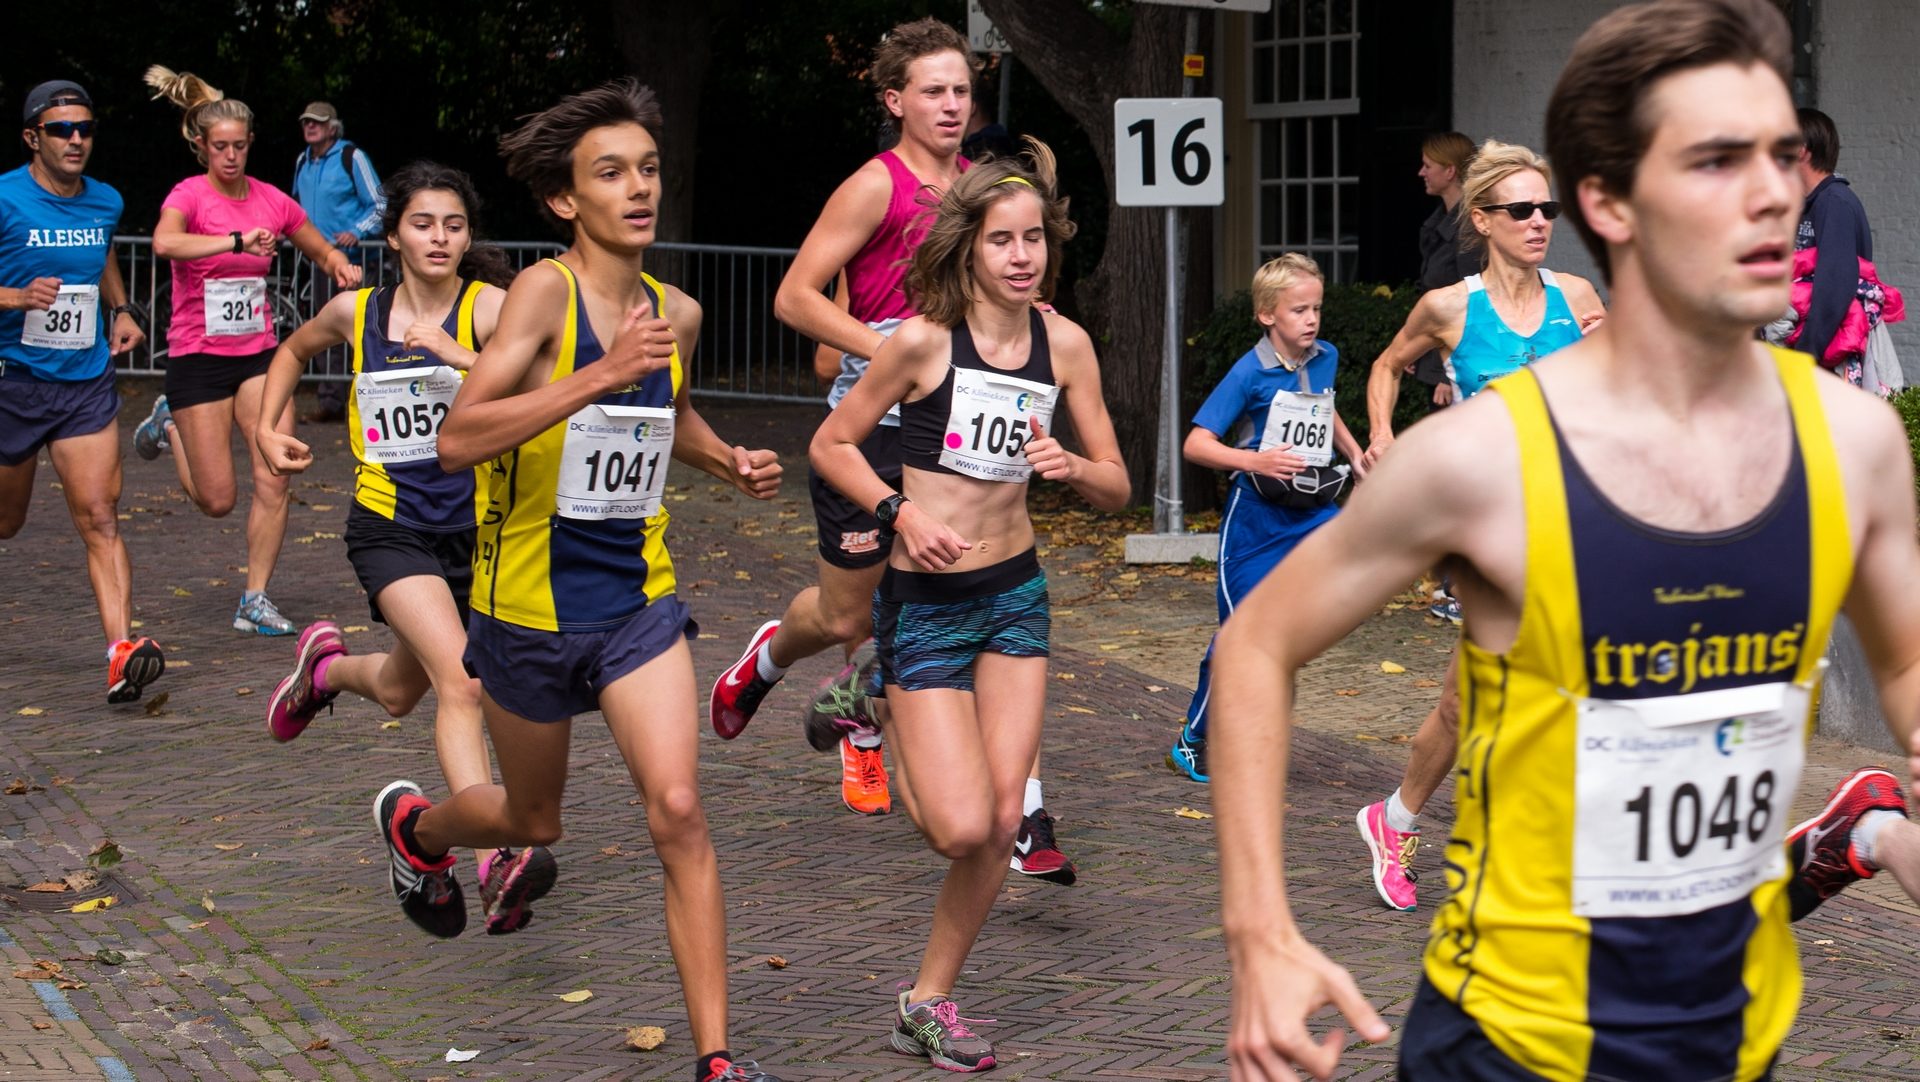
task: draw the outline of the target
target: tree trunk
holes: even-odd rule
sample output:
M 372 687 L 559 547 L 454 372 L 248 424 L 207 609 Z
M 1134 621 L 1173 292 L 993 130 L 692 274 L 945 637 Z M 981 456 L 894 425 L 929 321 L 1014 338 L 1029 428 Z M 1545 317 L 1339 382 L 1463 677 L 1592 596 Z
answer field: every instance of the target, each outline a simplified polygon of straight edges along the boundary
M 1114 167 L 1113 101 L 1121 97 L 1171 97 L 1180 95 L 1185 9 L 1135 3 L 1130 34 L 1123 41 L 1076 0 L 981 0 L 983 10 L 1006 36 L 1023 65 L 1086 131 L 1100 162 L 1108 192 L 1109 231 L 1100 262 L 1076 287 L 1081 317 L 1100 350 L 1105 394 L 1133 486 L 1135 504 L 1152 502 L 1162 406 L 1160 384 L 1163 361 L 1164 293 L 1164 211 L 1157 208 L 1123 208 L 1112 202 Z
M 693 217 L 694 180 L 701 95 L 711 60 L 710 31 L 717 17 L 736 5 L 728 0 L 611 0 L 608 9 L 620 54 L 628 70 L 658 95 L 664 117 L 663 130 L 652 133 L 659 145 L 664 189 L 660 194 L 657 240 L 690 242 Z

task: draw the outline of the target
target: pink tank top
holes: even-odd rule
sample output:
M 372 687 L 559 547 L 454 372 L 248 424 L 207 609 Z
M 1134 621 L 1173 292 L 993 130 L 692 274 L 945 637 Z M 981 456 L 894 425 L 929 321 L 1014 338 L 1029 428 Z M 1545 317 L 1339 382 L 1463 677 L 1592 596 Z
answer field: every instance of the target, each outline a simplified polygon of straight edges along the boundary
M 885 165 L 892 180 L 892 191 L 884 219 L 866 243 L 846 265 L 849 293 L 849 315 L 869 325 L 890 319 L 905 319 L 916 314 L 903 289 L 907 261 L 927 230 L 923 219 L 932 209 L 920 201 L 923 183 L 891 149 L 875 157 Z M 964 156 L 957 161 L 961 173 L 971 166 Z

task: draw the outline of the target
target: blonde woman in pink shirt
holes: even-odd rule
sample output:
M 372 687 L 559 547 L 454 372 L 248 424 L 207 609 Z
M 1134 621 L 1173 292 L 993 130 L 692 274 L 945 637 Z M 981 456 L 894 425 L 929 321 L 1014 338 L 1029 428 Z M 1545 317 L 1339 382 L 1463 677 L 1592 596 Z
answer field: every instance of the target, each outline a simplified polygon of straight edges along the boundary
M 179 182 L 165 200 L 152 242 L 156 257 L 172 261 L 172 304 L 165 391 L 135 434 L 136 452 L 150 460 L 171 446 L 182 486 L 202 512 L 218 519 L 236 507 L 237 486 L 231 451 L 231 430 L 240 430 L 252 464 L 252 500 L 248 511 L 246 585 L 232 624 L 237 630 L 267 635 L 291 634 L 295 625 L 279 612 L 265 593 L 286 529 L 288 480 L 269 471 L 253 436 L 260 418 L 267 369 L 278 344 L 265 283 L 280 239 L 288 239 L 343 289 L 358 286 L 362 271 L 320 234 L 291 196 L 245 173 L 254 130 L 252 110 L 194 76 L 155 65 L 144 77 L 156 92 L 184 110 L 182 133 L 208 171 Z M 291 436 L 295 417 L 289 404 L 273 427 Z

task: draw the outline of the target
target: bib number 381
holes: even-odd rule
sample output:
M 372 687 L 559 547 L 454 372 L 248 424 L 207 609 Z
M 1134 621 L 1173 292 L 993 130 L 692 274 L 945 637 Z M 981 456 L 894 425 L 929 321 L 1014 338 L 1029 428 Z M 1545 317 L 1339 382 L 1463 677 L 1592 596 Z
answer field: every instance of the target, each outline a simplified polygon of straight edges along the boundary
M 55 300 L 47 310 L 29 309 L 24 314 L 21 342 L 25 345 L 58 350 L 83 350 L 92 348 L 97 339 L 99 308 L 99 290 L 97 285 L 62 285 L 58 290 Z
M 1583 700 L 1579 706 L 1573 912 L 1586 917 L 1660 917 L 1693 913 L 1738 900 L 1784 871 L 1783 840 L 1789 808 L 1802 771 L 1809 692 L 1796 684 L 1778 683 L 1690 695 L 1641 700 Z
M 939 460 L 940 464 L 962 475 L 991 481 L 1025 482 L 1033 470 L 1023 454 L 1037 422 L 1043 430 L 1050 428 L 1058 387 L 995 372 L 956 368 L 953 372 L 951 404 Z
M 561 517 L 578 520 L 649 519 L 660 511 L 673 443 L 674 411 L 668 408 L 589 404 L 567 419 L 562 461 L 556 487 L 556 511 Z

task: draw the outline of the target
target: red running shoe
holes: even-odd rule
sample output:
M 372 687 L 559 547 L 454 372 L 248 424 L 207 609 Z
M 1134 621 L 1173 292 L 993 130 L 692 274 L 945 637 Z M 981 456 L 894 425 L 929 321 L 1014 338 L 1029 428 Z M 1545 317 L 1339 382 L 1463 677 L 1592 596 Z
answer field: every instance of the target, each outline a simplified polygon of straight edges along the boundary
M 108 703 L 113 704 L 136 702 L 141 698 L 145 687 L 154 682 L 163 674 L 165 666 L 163 654 L 153 641 L 143 635 L 130 640 L 124 640 L 115 645 L 109 660 L 108 687 Z
M 1015 872 L 1064 885 L 1071 885 L 1077 880 L 1077 872 L 1073 863 L 1057 846 L 1054 829 L 1055 819 L 1043 808 L 1039 808 L 1024 818 L 1016 838 L 1010 866 Z
M 740 658 L 717 678 L 710 695 L 710 717 L 713 727 L 721 738 L 730 740 L 740 735 L 757 710 L 761 702 L 777 681 L 769 681 L 760 677 L 757 670 L 757 655 L 763 645 L 770 640 L 780 625 L 779 620 L 765 622 L 755 633 Z
M 1900 781 L 1887 770 L 1863 767 L 1845 778 L 1832 791 L 1820 812 L 1793 828 L 1788 836 L 1789 858 L 1795 872 L 1787 887 L 1793 920 L 1798 920 L 1856 880 L 1871 878 L 1879 869 L 1865 861 L 1852 844 L 1853 828 L 1864 813 L 1878 809 L 1894 811 L 1906 817 L 1908 812 Z

